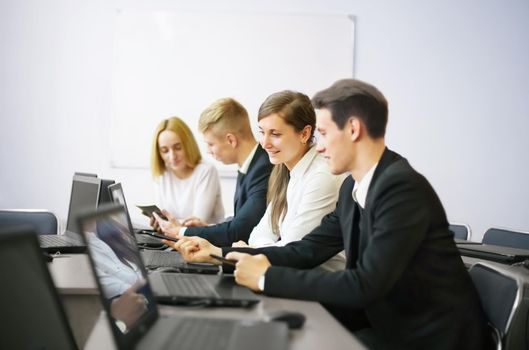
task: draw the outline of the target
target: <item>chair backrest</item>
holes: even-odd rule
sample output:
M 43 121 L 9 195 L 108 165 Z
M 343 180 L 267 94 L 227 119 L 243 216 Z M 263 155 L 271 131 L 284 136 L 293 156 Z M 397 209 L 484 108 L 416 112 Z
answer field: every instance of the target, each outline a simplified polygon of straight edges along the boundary
M 26 225 L 31 225 L 37 234 L 41 235 L 46 234 L 59 234 L 59 228 L 58 219 L 56 215 L 49 211 L 45 210 L 17 209 L 0 209 L 0 228 L 6 229 L 17 226 Z
M 483 309 L 488 319 L 490 325 L 494 330 L 497 349 L 526 349 L 527 341 L 524 329 L 527 327 L 526 322 L 526 316 L 522 315 L 527 313 L 527 301 L 524 301 L 524 285 L 526 281 L 519 277 L 523 274 L 513 272 L 509 270 L 510 266 L 505 267 L 483 262 L 478 262 L 471 267 L 469 271 L 471 277 L 477 290 Z M 524 305 L 522 308 L 522 301 Z
M 485 233 L 482 240 L 482 243 L 487 244 L 503 246 L 529 250 L 529 232 L 516 231 L 508 229 L 494 228 L 489 228 Z
M 465 240 L 469 240 L 471 235 L 471 231 L 469 225 L 461 223 L 450 223 L 449 226 L 449 230 L 454 233 L 454 238 L 456 239 Z

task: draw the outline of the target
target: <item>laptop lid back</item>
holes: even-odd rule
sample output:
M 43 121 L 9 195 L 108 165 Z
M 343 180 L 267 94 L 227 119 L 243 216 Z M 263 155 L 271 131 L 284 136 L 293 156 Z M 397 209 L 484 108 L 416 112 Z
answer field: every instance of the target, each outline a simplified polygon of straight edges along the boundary
M 101 183 L 101 179 L 91 176 L 87 176 L 76 174 L 73 177 L 70 201 L 66 230 L 72 232 L 78 232 L 77 227 L 76 218 L 81 211 L 88 209 L 93 209 L 97 208 Z
M 121 183 L 117 183 L 110 185 L 108 188 L 111 200 L 116 204 L 119 204 L 123 206 L 126 212 L 128 212 L 128 209 L 125 198 Z
M 96 211 L 90 211 L 80 215 L 78 221 L 79 229 L 86 241 L 95 278 L 99 288 L 103 306 L 109 319 L 117 346 L 121 349 L 128 348 L 146 333 L 158 317 L 158 309 L 149 284 L 146 270 L 141 259 L 140 254 L 131 232 L 131 228 L 124 207 L 120 205 L 103 205 Z
M 101 179 L 101 183 L 99 196 L 98 203 L 100 205 L 107 203 L 112 203 L 112 197 L 111 197 L 109 189 L 111 185 L 115 184 L 115 181 L 110 179 Z
M 35 233 L 29 228 L 21 228 L 0 233 L 0 275 L 4 282 L 0 290 L 0 313 L 2 320 L 2 327 L 0 327 L 0 349 L 77 349 L 74 338 L 58 295 L 47 267 Z
M 461 254 L 461 255 L 471 257 L 494 261 L 506 264 L 512 264 L 522 262 L 529 259 L 529 250 L 486 244 L 456 244 Z

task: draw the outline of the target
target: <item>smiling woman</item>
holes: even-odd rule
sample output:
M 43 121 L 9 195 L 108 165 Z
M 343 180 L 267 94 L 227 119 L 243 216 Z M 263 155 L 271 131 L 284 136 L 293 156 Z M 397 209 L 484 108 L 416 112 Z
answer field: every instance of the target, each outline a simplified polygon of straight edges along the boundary
M 224 216 L 224 210 L 222 204 L 220 182 L 216 168 L 203 161 L 195 139 L 188 126 L 179 117 L 173 117 L 161 121 L 155 132 L 152 145 L 151 162 L 151 169 L 155 184 L 156 205 L 165 209 L 173 216 L 183 220 L 194 217 L 209 223 L 216 223 L 222 220 Z
M 249 243 L 250 247 L 279 246 L 301 239 L 321 222 L 322 217 L 334 210 L 339 188 L 345 177 L 332 174 L 322 155 L 317 153 L 314 138 L 316 118 L 310 99 L 302 93 L 286 90 L 272 94 L 264 101 L 259 110 L 258 119 L 261 146 L 267 153 L 274 168 L 270 176 L 267 198 L 268 205 L 264 215 L 259 223 L 250 234 Z M 324 268 L 335 270 L 344 268 L 343 257 L 337 256 L 327 263 Z M 237 247 L 243 244 L 237 243 Z

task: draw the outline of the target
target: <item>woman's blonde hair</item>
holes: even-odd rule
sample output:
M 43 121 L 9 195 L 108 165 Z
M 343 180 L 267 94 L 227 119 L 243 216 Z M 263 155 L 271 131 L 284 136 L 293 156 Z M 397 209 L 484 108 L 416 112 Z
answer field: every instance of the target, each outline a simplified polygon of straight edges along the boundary
M 276 114 L 283 118 L 287 125 L 291 125 L 297 132 L 301 132 L 306 126 L 310 126 L 311 128 L 308 146 L 312 143 L 315 128 L 316 116 L 309 97 L 301 93 L 289 90 L 285 90 L 270 95 L 263 103 L 260 107 L 258 115 L 258 120 L 268 117 L 272 114 Z M 267 204 L 271 204 L 271 224 L 273 232 L 278 235 L 280 232 L 279 227 L 279 223 L 286 214 L 288 210 L 288 205 L 286 195 L 288 185 L 290 177 L 290 173 L 285 164 L 278 164 L 274 166 L 270 176 L 267 195 Z
M 201 160 L 201 155 L 196 141 L 191 131 L 182 119 L 175 117 L 171 117 L 160 122 L 155 131 L 152 144 L 151 159 L 151 171 L 153 176 L 156 177 L 162 175 L 166 169 L 164 161 L 161 157 L 158 145 L 158 139 L 161 132 L 167 130 L 175 132 L 178 136 L 180 138 L 186 159 L 186 163 L 190 168 L 194 169 Z

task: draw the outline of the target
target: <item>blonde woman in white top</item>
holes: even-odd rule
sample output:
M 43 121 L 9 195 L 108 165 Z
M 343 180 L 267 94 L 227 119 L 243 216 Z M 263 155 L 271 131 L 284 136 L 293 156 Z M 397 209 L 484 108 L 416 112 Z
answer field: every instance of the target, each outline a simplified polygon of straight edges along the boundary
M 161 122 L 156 129 L 153 141 L 151 159 L 151 170 L 154 178 L 155 188 L 155 195 L 158 206 L 166 210 L 174 217 L 181 220 L 189 219 L 193 217 L 209 223 L 216 223 L 224 220 L 224 209 L 222 203 L 220 181 L 218 173 L 215 167 L 202 161 L 199 149 L 190 129 L 180 118 L 172 117 Z M 152 219 L 151 224 L 157 228 L 157 223 Z

